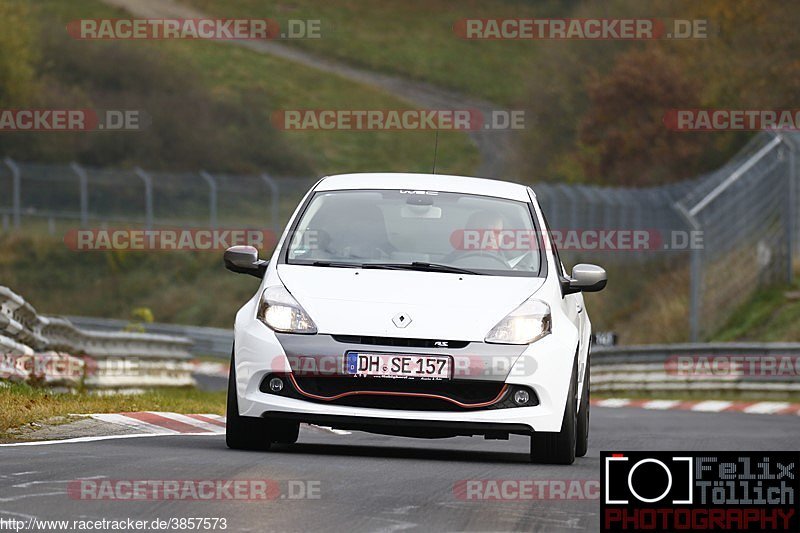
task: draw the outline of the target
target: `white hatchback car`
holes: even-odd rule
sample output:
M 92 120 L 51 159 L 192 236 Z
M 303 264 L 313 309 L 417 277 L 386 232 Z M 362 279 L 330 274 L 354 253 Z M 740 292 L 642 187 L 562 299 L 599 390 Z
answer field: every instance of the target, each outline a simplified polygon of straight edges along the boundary
M 301 201 L 268 262 L 259 259 L 255 248 L 240 245 L 225 251 L 226 268 L 263 279 L 257 292 L 237 313 L 228 391 L 227 445 L 236 449 L 268 449 L 271 444 L 297 441 L 299 422 L 392 435 L 430 438 L 481 435 L 489 439 L 507 439 L 510 434 L 531 435 L 530 457 L 533 462 L 569 464 L 587 452 L 589 417 L 588 361 L 591 327 L 581 292 L 602 290 L 606 283 L 606 271 L 594 265 L 578 265 L 567 275 L 547 230 L 547 224 L 532 189 L 524 185 L 485 179 L 441 175 L 368 173 L 330 176 L 320 180 Z

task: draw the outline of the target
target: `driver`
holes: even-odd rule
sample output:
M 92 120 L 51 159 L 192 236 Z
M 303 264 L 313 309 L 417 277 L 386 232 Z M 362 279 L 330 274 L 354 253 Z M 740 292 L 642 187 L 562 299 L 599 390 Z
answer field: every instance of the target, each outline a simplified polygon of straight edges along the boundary
M 503 218 L 499 213 L 488 210 L 474 212 L 468 219 L 465 225 L 465 230 L 480 231 L 479 236 L 481 244 L 479 250 L 492 251 L 500 251 L 499 242 L 500 233 L 504 227 L 504 222 Z M 492 234 L 490 238 L 487 234 Z
M 530 261 L 529 252 L 525 250 L 517 251 L 503 249 L 501 245 L 502 233 L 505 227 L 505 219 L 500 213 L 489 210 L 483 210 L 472 213 L 465 224 L 465 232 L 477 232 L 479 246 L 475 249 L 465 246 L 467 241 L 466 236 L 462 242 L 462 249 L 456 251 L 450 255 L 449 259 L 457 261 L 459 257 L 467 256 L 467 254 L 488 256 L 501 261 L 512 269 L 529 267 L 525 260 L 527 256 Z

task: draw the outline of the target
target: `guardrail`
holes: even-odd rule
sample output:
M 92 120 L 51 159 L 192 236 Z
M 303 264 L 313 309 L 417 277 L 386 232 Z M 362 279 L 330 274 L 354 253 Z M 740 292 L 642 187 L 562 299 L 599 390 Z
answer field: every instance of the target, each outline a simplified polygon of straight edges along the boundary
M 771 395 L 800 392 L 800 343 L 691 343 L 687 344 L 598 347 L 592 348 L 591 361 L 591 385 L 593 391 L 613 393 L 686 392 L 710 393 L 717 391 Z
M 71 387 L 126 389 L 159 386 L 190 386 L 195 384 L 192 374 L 194 367 L 190 362 L 192 341 L 184 336 L 120 331 L 94 331 L 78 327 L 66 318 L 39 315 L 33 307 L 20 296 L 6 287 L 0 286 L 0 379 L 21 380 Z
M 709 394 L 720 391 L 757 394 L 764 396 L 800 392 L 800 343 L 698 343 L 692 344 L 625 346 L 593 346 L 591 358 L 591 373 L 592 389 L 597 392 L 620 394 L 643 393 L 687 393 Z M 229 360 L 233 336 L 231 329 L 201 327 L 156 323 L 144 325 L 148 333 L 169 337 L 181 334 L 194 342 L 194 351 L 199 354 L 214 356 Z M 71 322 L 80 327 L 110 331 L 122 329 L 127 323 L 121 320 L 84 317 L 68 317 Z M 788 373 L 774 372 L 768 366 L 778 360 L 795 365 Z
M 229 360 L 233 343 L 233 329 L 192 326 L 176 324 L 154 323 L 141 324 L 147 333 L 185 337 L 191 340 L 193 344 L 193 354 L 198 355 L 204 355 Z M 67 316 L 66 318 L 78 327 L 100 331 L 119 331 L 129 324 L 125 320 L 77 316 Z

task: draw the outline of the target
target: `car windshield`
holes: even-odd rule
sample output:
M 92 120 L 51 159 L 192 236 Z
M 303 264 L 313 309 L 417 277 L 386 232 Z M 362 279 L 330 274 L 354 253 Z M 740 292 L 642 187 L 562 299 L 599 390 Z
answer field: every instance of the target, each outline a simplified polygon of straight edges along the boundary
M 449 192 L 404 190 L 318 191 L 311 199 L 294 229 L 285 258 L 287 263 L 304 265 L 423 270 L 471 274 L 539 276 L 541 267 L 540 242 L 536 235 L 528 203 L 493 197 Z

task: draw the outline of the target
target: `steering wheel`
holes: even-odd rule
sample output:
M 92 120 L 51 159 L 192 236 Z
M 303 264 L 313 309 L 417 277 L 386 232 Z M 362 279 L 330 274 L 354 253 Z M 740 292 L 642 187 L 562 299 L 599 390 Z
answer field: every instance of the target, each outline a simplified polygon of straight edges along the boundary
M 457 264 L 469 259 L 473 258 L 488 259 L 492 260 L 501 265 L 504 270 L 509 268 L 509 263 L 504 259 L 498 255 L 492 253 L 488 254 L 484 252 L 477 252 L 474 251 L 470 252 L 466 252 L 458 255 L 451 260 L 452 262 Z

